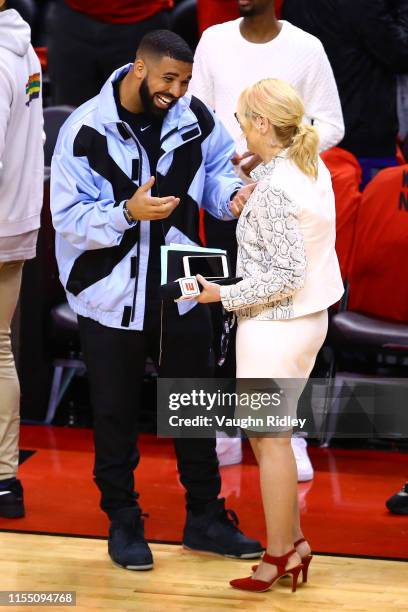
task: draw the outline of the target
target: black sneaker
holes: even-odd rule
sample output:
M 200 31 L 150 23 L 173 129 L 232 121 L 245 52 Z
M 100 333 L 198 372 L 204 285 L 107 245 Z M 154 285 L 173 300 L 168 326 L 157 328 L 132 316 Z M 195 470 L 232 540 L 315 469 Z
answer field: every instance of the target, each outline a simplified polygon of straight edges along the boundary
M 15 479 L 8 479 L 5 481 L 0 481 L 0 517 L 5 518 L 22 518 L 25 516 L 25 512 L 23 494 L 23 488 L 20 481 L 14 478 Z
M 111 521 L 111 525 L 109 530 L 108 549 L 109 554 L 113 562 L 117 565 L 129 570 L 149 570 L 153 568 L 153 559 L 151 551 L 144 537 L 144 529 L 143 516 L 139 507 L 124 508 L 117 511 Z
M 225 509 L 224 499 L 220 498 L 207 505 L 204 513 L 196 514 L 188 510 L 183 536 L 183 546 L 189 549 L 213 553 L 235 558 L 250 559 L 260 557 L 264 550 L 259 542 L 244 535 L 237 526 L 239 522 L 235 512 Z
M 397 493 L 389 498 L 386 502 L 386 506 L 391 513 L 402 515 L 408 515 L 408 481 L 403 488 Z

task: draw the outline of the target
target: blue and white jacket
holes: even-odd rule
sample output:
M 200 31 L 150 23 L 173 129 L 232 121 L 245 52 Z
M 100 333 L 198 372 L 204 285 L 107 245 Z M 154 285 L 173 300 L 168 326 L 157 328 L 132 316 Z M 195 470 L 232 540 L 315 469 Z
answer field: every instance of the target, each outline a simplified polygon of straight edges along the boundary
M 123 205 L 151 175 L 148 156 L 128 125 L 119 119 L 113 92 L 113 82 L 122 77 L 131 68 L 131 63 L 115 71 L 98 95 L 75 110 L 61 129 L 52 161 L 51 180 L 51 209 L 56 235 L 56 252 L 61 281 L 65 287 L 70 306 L 78 314 L 89 317 L 109 327 L 143 330 L 146 279 L 149 251 L 150 222 L 144 221 L 129 225 L 123 214 Z M 156 185 L 159 196 L 173 195 L 182 199 L 172 215 L 162 222 L 165 243 L 198 244 L 199 210 L 201 205 L 216 218 L 228 220 L 233 218 L 229 208 L 230 195 L 243 185 L 235 174 L 230 160 L 234 152 L 234 143 L 221 123 L 210 109 L 198 99 L 187 94 L 170 109 L 163 122 L 161 138 L 161 154 L 157 164 Z

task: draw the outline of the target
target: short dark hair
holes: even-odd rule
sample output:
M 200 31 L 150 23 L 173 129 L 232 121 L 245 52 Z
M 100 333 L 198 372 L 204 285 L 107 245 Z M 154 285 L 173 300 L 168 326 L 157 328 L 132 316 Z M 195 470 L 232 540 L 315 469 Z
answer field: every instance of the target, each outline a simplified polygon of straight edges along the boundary
M 191 49 L 184 39 L 175 33 L 169 30 L 154 30 L 144 35 L 137 50 L 137 57 L 145 54 L 160 57 L 167 56 L 176 60 L 192 64 L 194 60 L 193 53 Z

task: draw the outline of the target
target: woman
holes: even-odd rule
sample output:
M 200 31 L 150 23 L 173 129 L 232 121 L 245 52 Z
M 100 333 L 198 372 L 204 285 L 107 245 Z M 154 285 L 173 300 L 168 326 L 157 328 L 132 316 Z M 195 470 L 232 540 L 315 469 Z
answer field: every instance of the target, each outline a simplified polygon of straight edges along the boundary
M 304 107 L 296 91 L 289 85 L 277 79 L 265 79 L 246 89 L 240 97 L 236 116 L 246 137 L 249 150 L 260 156 L 263 162 L 252 174 L 258 184 L 244 207 L 237 226 L 238 254 L 237 275 L 244 279 L 234 285 L 222 287 L 198 277 L 204 289 L 197 300 L 202 303 L 221 301 L 226 310 L 236 312 L 238 320 L 236 350 L 237 378 L 302 379 L 301 387 L 293 394 L 288 393 L 288 411 L 295 417 L 298 399 L 326 336 L 328 323 L 327 308 L 341 297 L 343 289 L 335 248 L 335 205 L 329 172 L 318 156 L 318 137 L 314 128 L 303 123 Z M 302 569 L 305 582 L 312 551 L 301 531 L 298 506 L 296 466 L 290 442 L 291 431 L 268 430 L 248 432 L 253 450 L 259 465 L 261 490 L 267 531 L 267 549 L 259 566 L 255 567 L 252 577 L 230 581 L 233 587 L 253 591 L 266 591 L 280 576 L 292 574 L 292 590 L 296 590 L 297 578 Z

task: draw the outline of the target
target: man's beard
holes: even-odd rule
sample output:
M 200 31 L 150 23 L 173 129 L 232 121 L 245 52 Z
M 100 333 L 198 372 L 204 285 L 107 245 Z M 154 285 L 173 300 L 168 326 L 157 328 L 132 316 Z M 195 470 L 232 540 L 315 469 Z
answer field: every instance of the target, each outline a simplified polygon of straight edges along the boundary
M 241 17 L 251 17 L 258 16 L 262 15 L 265 11 L 266 6 L 265 2 L 264 4 L 260 6 L 255 4 L 256 5 L 247 5 L 241 6 L 237 1 L 239 12 Z
M 147 78 L 145 77 L 142 82 L 139 89 L 139 93 L 143 106 L 145 113 L 157 119 L 163 119 L 167 114 L 171 107 L 175 104 L 177 100 L 174 101 L 167 109 L 163 109 L 159 108 L 154 104 L 153 97 L 150 92 L 147 82 Z
M 253 7 L 239 7 L 239 13 L 241 17 L 250 17 L 255 16 L 258 14 L 255 8 Z
M 250 17 L 258 15 L 257 10 L 253 5 L 245 6 L 241 6 L 237 1 L 239 12 L 241 17 Z

